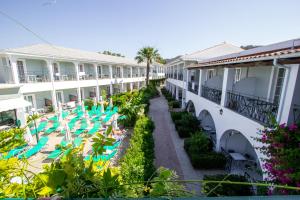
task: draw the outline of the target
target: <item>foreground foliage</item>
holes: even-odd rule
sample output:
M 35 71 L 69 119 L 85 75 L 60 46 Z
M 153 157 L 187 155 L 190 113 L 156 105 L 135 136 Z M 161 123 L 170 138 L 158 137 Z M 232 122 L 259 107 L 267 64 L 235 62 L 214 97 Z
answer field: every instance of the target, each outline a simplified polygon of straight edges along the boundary
M 251 185 L 235 185 L 223 183 L 208 182 L 211 181 L 224 181 L 239 182 L 243 183 L 247 182 L 247 180 L 244 176 L 234 175 L 211 175 L 209 176 L 204 176 L 203 181 L 204 179 L 204 182 L 202 186 L 202 191 L 205 195 L 209 197 L 218 196 L 249 196 L 253 195 L 252 189 Z
M 137 121 L 134 130 L 133 134 L 130 140 L 130 147 L 127 149 L 126 154 L 123 159 L 121 165 L 121 172 L 123 180 L 127 183 L 132 183 L 146 181 L 150 179 L 154 175 L 155 169 L 153 164 L 154 160 L 154 142 L 153 138 L 152 133 L 154 129 L 154 125 L 152 121 L 146 116 L 141 116 Z M 130 186 L 134 192 L 139 195 L 138 191 L 135 189 L 135 185 Z
M 267 157 L 265 160 L 264 169 L 269 176 L 268 182 L 275 184 L 282 184 L 292 186 L 300 187 L 300 135 L 300 124 L 293 124 L 289 126 L 285 124 L 279 125 L 275 123 L 274 128 L 266 128 L 260 132 L 261 135 L 262 136 L 256 139 L 264 144 L 264 146 L 258 149 Z M 268 192 L 270 194 L 274 193 L 275 194 L 298 194 L 300 193 L 293 190 L 282 189 L 278 190 L 274 190 L 270 188 Z
M 171 117 L 175 125 L 175 127 L 180 137 L 183 138 L 190 137 L 192 133 L 193 133 L 200 130 L 199 126 L 200 122 L 199 121 L 196 117 L 189 113 L 184 111 L 185 112 L 171 112 Z

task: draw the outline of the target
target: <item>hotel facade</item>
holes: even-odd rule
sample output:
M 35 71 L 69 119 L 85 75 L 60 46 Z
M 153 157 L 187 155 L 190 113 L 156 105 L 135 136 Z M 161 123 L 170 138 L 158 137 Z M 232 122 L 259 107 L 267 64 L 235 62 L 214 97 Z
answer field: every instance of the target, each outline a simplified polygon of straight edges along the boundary
M 101 95 L 105 94 L 109 95 L 141 88 L 145 86 L 146 68 L 145 64 L 139 64 L 134 60 L 122 57 L 111 56 L 98 53 L 43 44 L 36 45 L 13 49 L 8 49 L 0 52 L 0 126 L 6 127 L 19 119 L 23 126 L 25 123 L 25 114 L 33 110 L 39 113 L 45 113 L 52 110 L 56 111 L 59 102 L 66 104 L 72 102 L 76 103 L 88 98 L 97 98 L 98 101 Z M 150 79 L 156 79 L 164 77 L 163 65 L 153 64 L 150 70 Z
M 166 65 L 166 87 L 173 95 L 178 100 L 182 102 L 182 106 L 198 117 L 205 132 L 213 141 L 215 146 L 215 150 L 226 153 L 235 152 L 243 155 L 253 162 L 254 166 L 261 169 L 263 155 L 255 148 L 261 145 L 254 139 L 259 136 L 258 132 L 264 128 L 269 126 L 271 115 L 279 123 L 291 124 L 300 120 L 300 74 L 299 70 L 300 58 L 300 39 L 292 40 L 246 50 L 241 49 L 230 44 L 223 43 L 219 45 L 177 58 Z M 250 174 L 251 177 L 260 176 L 256 174 Z

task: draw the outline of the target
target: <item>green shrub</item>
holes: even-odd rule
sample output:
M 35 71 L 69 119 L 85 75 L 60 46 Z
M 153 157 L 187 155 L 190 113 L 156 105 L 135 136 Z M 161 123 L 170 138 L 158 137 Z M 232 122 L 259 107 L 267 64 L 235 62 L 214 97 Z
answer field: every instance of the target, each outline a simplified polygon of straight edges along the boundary
M 245 185 L 227 184 L 223 183 L 219 185 L 219 183 L 214 183 L 204 182 L 202 186 L 202 192 L 206 195 L 210 197 L 217 196 L 249 196 L 253 195 L 252 188 L 250 185 Z M 204 176 L 203 180 L 212 181 L 220 181 L 225 180 L 235 182 L 247 182 L 247 180 L 244 176 L 236 175 L 229 175 L 231 176 L 225 175 L 213 175 L 207 176 L 208 175 Z
M 201 169 L 224 169 L 226 165 L 227 160 L 225 156 L 221 153 L 216 152 L 212 151 L 213 152 L 209 152 L 202 154 L 194 154 L 189 155 L 191 162 L 194 168 Z
M 91 99 L 87 99 L 85 100 L 84 101 L 84 106 L 85 106 L 89 107 L 86 109 L 91 110 L 94 104 L 94 101 Z
M 189 155 L 196 154 L 203 154 L 209 152 L 211 152 L 213 149 L 213 144 L 211 140 L 201 132 L 197 132 L 193 134 L 192 135 L 191 137 L 184 140 L 184 147 L 187 152 Z
M 193 133 L 199 130 L 199 120 L 194 116 L 187 112 L 172 112 L 171 114 L 171 118 L 172 118 L 179 136 L 182 138 L 188 137 Z
M 180 102 L 175 100 L 176 101 L 170 101 L 168 104 L 170 108 L 180 108 Z

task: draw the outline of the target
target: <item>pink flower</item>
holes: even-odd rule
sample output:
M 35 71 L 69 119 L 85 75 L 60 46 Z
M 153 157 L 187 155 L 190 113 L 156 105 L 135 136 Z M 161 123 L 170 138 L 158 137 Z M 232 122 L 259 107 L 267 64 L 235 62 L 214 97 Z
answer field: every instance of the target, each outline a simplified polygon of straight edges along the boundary
M 296 124 L 291 124 L 289 127 L 290 132 L 291 131 L 294 131 L 298 129 L 296 128 L 298 128 Z
M 267 193 L 268 195 L 272 195 L 273 193 L 274 192 L 270 189 L 268 189 Z
M 297 185 L 295 186 L 300 188 L 300 182 L 297 182 L 296 184 Z
M 263 134 L 262 139 L 262 141 L 264 144 L 267 140 L 267 138 L 266 134 Z
M 281 128 L 285 128 L 286 124 L 287 123 L 283 123 L 282 125 L 281 123 L 279 127 Z

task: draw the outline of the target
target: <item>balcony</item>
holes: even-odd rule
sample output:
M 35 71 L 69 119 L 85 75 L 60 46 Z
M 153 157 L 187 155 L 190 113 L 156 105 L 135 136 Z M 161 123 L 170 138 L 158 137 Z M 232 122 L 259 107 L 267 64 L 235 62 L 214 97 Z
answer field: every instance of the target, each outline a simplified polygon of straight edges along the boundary
M 50 80 L 49 75 L 42 72 L 36 71 L 29 71 L 23 74 L 19 74 L 19 77 L 20 83 L 32 83 L 49 82 Z
M 110 75 L 108 74 L 98 74 L 98 78 L 101 79 L 109 79 L 110 77 Z
M 278 109 L 278 105 L 261 99 L 258 97 L 254 97 L 243 95 L 236 93 L 227 91 L 227 98 L 226 107 L 244 116 L 259 122 L 263 124 L 269 125 L 270 123 L 270 117 L 272 116 L 276 116 L 277 114 Z
M 96 79 L 94 75 L 95 74 L 79 74 L 79 80 L 92 80 Z
M 59 74 L 55 74 L 53 77 L 54 81 L 72 81 L 76 80 L 76 75 L 74 74 L 65 74 L 61 75 Z
M 218 89 L 212 88 L 202 85 L 201 96 L 209 100 L 218 104 L 220 104 L 221 101 L 222 91 Z
M 183 80 L 183 74 L 179 73 L 181 74 L 178 74 L 178 80 Z
M 194 84 L 191 82 L 189 82 L 188 85 L 188 91 L 189 91 L 197 95 L 198 95 L 198 91 L 199 87 L 198 85 Z

